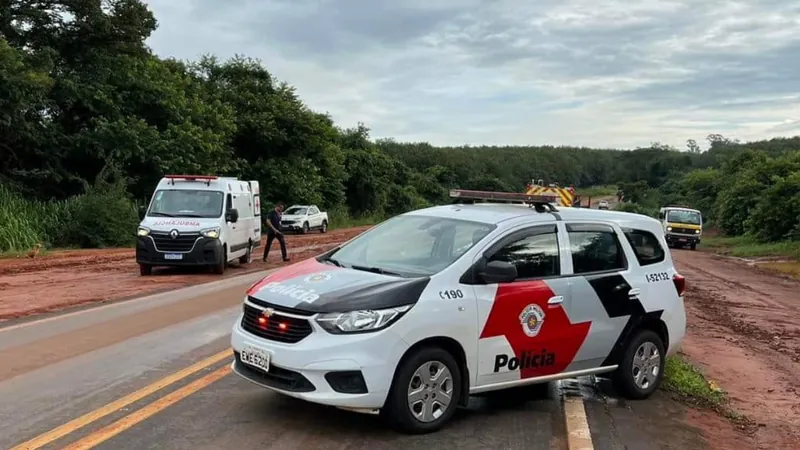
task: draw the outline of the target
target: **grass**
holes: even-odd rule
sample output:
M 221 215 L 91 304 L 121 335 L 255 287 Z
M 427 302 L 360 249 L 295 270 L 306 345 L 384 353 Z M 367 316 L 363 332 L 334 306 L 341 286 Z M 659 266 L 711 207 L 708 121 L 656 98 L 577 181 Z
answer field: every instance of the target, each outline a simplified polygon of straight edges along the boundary
M 600 185 L 596 186 L 576 188 L 576 193 L 584 197 L 616 196 L 617 190 L 617 186 L 613 185 Z
M 369 215 L 358 217 L 352 217 L 345 212 L 330 212 L 329 215 L 330 220 L 329 229 L 341 229 L 364 226 L 373 225 L 377 224 L 385 220 L 386 218 L 375 215 Z
M 748 236 L 725 237 L 721 236 L 704 236 L 701 245 L 718 253 L 744 258 L 753 257 L 783 257 L 800 261 L 800 241 L 785 241 L 769 243 L 762 243 L 757 241 L 753 238 Z
M 699 406 L 708 407 L 714 409 L 724 406 L 727 401 L 725 393 L 708 381 L 702 372 L 680 356 L 675 356 L 667 359 L 665 370 L 664 387 L 669 391 Z
M 667 359 L 662 387 L 680 400 L 693 406 L 711 409 L 745 430 L 751 428 L 755 425 L 749 418 L 731 409 L 729 405 L 729 399 L 726 393 L 714 382 L 707 379 L 705 375 L 682 356 L 678 355 Z

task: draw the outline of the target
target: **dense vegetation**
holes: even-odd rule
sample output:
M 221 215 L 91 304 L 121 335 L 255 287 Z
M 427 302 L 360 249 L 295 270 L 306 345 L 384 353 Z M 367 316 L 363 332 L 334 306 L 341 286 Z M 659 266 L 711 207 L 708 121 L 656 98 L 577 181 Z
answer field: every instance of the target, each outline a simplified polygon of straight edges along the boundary
M 156 27 L 156 19 L 140 0 L 11 0 L 0 5 L 0 218 L 0 251 L 28 249 L 39 241 L 49 246 L 103 246 L 129 243 L 137 220 L 137 205 L 145 204 L 157 180 L 166 173 L 201 173 L 237 176 L 261 181 L 265 206 L 273 200 L 318 203 L 337 220 L 347 217 L 382 217 L 445 200 L 450 187 L 518 191 L 533 177 L 582 187 L 618 183 L 633 204 L 624 207 L 648 213 L 664 202 L 682 202 L 697 206 L 729 234 L 751 233 L 762 240 L 800 239 L 800 137 L 740 144 L 715 134 L 708 137 L 711 149 L 703 153 L 692 140 L 683 152 L 655 143 L 649 148 L 628 151 L 562 147 L 476 147 L 438 148 L 425 143 L 399 143 L 392 140 L 371 140 L 366 125 L 338 128 L 329 115 L 310 110 L 290 85 L 276 79 L 257 61 L 240 56 L 224 62 L 209 56 L 192 63 L 158 58 L 143 43 Z

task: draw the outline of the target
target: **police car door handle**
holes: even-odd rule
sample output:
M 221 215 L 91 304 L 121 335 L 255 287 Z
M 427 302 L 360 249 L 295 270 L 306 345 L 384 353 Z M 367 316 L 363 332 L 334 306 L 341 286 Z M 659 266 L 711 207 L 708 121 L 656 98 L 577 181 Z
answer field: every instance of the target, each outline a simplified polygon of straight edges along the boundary
M 563 302 L 564 298 L 563 296 L 552 296 L 548 301 L 548 305 L 553 305 L 560 304 Z
M 629 297 L 633 299 L 633 298 L 637 298 L 640 295 L 641 291 L 639 288 L 631 288 L 629 292 Z

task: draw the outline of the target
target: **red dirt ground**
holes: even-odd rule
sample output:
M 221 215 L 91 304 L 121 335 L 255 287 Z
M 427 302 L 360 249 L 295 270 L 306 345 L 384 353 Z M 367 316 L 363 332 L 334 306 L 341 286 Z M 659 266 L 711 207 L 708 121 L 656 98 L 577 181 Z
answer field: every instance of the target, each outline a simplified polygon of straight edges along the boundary
M 46 312 L 55 311 L 82 304 L 110 301 L 173 289 L 281 266 L 278 242 L 273 243 L 268 264 L 260 262 L 264 241 L 251 264 L 243 266 L 231 265 L 222 276 L 197 269 L 166 268 L 154 270 L 151 277 L 140 277 L 132 248 L 119 249 L 59 251 L 33 259 L 24 258 L 0 259 L 0 321 Z M 341 230 L 333 230 L 325 234 L 287 235 L 286 240 L 290 258 L 295 262 L 316 255 L 365 231 L 368 227 L 359 227 Z
M 679 271 L 687 277 L 686 303 L 688 323 L 687 336 L 682 345 L 682 352 L 703 369 L 709 379 L 716 381 L 729 395 L 732 409 L 758 424 L 752 434 L 726 433 L 711 420 L 696 420 L 694 425 L 704 428 L 711 448 L 748 448 L 779 449 L 800 448 L 800 338 L 800 282 L 769 274 L 731 259 L 708 253 L 674 250 L 673 255 Z

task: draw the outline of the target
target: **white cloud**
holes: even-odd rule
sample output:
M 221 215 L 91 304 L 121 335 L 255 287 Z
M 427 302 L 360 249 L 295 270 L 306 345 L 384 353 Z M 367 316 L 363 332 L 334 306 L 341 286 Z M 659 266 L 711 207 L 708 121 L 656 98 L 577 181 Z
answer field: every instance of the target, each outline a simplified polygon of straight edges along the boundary
M 300 95 L 313 109 L 330 112 L 338 124 L 350 127 L 360 120 L 372 128 L 373 136 L 430 142 L 434 144 L 543 144 L 630 148 L 656 141 L 682 147 L 689 137 L 701 141 L 711 132 L 746 141 L 800 132 L 800 3 L 792 0 L 707 1 L 679 0 L 445 0 L 430 3 L 419 0 L 376 1 L 372 0 L 149 0 L 160 26 L 148 42 L 159 55 L 191 60 L 207 52 L 226 58 L 238 53 L 260 59 L 275 76 L 296 86 Z

